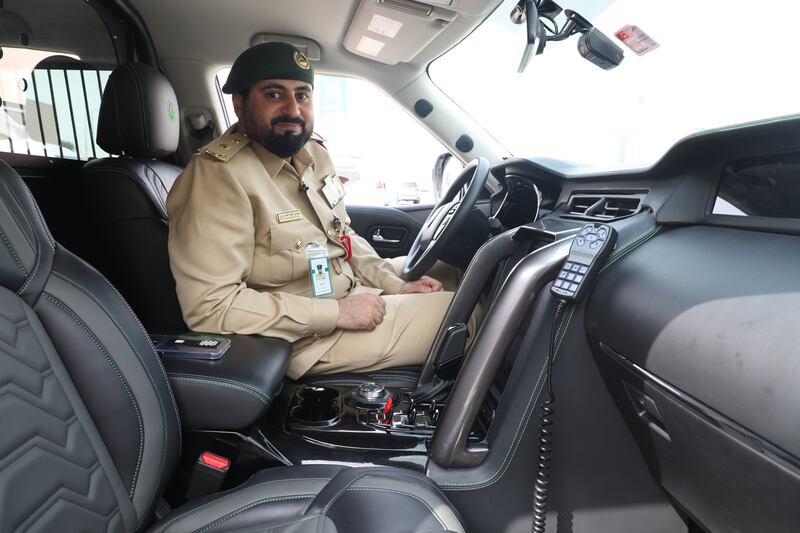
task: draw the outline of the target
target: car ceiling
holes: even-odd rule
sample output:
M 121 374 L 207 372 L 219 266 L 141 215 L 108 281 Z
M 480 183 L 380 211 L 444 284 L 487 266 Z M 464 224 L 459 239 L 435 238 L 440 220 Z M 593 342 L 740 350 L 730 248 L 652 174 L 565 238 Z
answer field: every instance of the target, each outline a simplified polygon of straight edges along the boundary
M 261 33 L 281 34 L 309 38 L 318 42 L 321 48 L 321 59 L 314 67 L 321 72 L 352 75 L 379 81 L 383 87 L 400 89 L 421 74 L 430 62 L 464 38 L 499 5 L 500 0 L 430 0 L 425 4 L 403 0 L 240 0 L 228 2 L 213 0 L 130 0 L 142 16 L 151 34 L 161 61 L 194 60 L 208 64 L 211 69 L 228 66 L 239 53 L 250 45 L 254 36 Z M 392 65 L 357 55 L 345 48 L 345 41 L 355 16 L 365 26 L 375 13 L 405 22 L 394 39 L 384 39 L 387 45 L 382 52 L 399 49 L 404 60 Z M 410 14 L 408 9 L 433 8 L 429 16 Z M 359 33 L 369 33 L 365 28 L 354 28 L 350 41 L 358 42 Z

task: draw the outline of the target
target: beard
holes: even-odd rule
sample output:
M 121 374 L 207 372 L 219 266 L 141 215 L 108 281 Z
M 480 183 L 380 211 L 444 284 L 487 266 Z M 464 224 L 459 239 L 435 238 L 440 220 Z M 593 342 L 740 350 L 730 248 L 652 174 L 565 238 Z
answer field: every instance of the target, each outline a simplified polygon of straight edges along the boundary
M 309 140 L 313 131 L 313 122 L 308 126 L 305 120 L 300 117 L 291 117 L 283 115 L 274 118 L 268 123 L 259 121 L 253 114 L 245 111 L 243 118 L 245 130 L 249 136 L 271 152 L 282 158 L 287 158 L 296 154 Z M 275 125 L 279 123 L 293 123 L 301 126 L 301 131 L 297 133 L 286 132 L 280 133 L 275 130 Z

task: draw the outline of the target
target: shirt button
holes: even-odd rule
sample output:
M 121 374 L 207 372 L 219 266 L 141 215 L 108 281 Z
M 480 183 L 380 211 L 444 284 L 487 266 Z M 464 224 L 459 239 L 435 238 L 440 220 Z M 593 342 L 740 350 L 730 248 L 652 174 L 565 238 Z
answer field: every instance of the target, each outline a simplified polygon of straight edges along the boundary
M 303 241 L 299 240 L 295 243 L 295 246 L 298 250 L 302 248 L 302 242 Z
M 312 335 L 314 339 L 318 339 L 320 337 L 320 333 L 316 332 L 315 333 L 314 331 Z

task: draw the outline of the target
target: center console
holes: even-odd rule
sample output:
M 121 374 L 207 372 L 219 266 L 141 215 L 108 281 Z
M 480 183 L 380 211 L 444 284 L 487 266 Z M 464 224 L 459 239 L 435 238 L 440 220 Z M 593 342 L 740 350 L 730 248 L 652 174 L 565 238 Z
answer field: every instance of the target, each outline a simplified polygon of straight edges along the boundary
M 282 395 L 284 401 L 282 422 L 275 423 L 268 433 L 276 446 L 282 449 L 290 460 L 295 463 L 316 459 L 355 462 L 362 464 L 398 464 L 420 470 L 424 467 L 436 425 L 447 405 L 435 399 L 418 400 L 413 397 L 411 389 L 386 389 L 380 382 L 366 381 L 355 386 L 348 384 L 323 386 L 300 384 L 287 388 Z M 479 440 L 484 436 L 477 427 L 470 438 Z
M 366 445 L 406 449 L 420 443 L 432 436 L 439 416 L 444 406 L 435 401 L 419 402 L 412 397 L 410 392 L 401 390 L 390 391 L 377 382 L 364 382 L 356 387 L 320 386 L 305 385 L 295 388 L 290 403 L 286 425 L 288 431 L 311 437 L 321 442 L 337 445 L 361 447 Z
M 151 335 L 154 348 L 160 354 L 180 411 L 183 428 L 193 430 L 222 430 L 235 431 L 250 427 L 263 417 L 281 389 L 285 373 L 290 361 L 291 345 L 282 339 L 244 335 L 234 335 L 222 336 L 191 333 L 179 335 Z

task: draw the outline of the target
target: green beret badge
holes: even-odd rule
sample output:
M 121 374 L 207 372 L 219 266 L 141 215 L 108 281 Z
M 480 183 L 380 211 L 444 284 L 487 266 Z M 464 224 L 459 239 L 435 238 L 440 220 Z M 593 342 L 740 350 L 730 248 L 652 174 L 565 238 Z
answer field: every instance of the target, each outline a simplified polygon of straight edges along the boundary
M 302 52 L 296 50 L 292 53 L 296 64 L 302 69 L 307 70 L 310 68 L 310 63 L 308 59 Z

